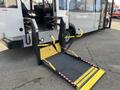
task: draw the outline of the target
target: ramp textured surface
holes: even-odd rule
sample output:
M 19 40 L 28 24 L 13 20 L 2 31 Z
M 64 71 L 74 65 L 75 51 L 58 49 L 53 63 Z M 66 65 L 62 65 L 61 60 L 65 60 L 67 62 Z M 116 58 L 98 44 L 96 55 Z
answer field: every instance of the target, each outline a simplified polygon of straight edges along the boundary
M 63 53 L 56 55 L 50 58 L 49 59 L 50 62 L 54 65 L 57 70 L 58 71 L 63 73 L 61 74 L 64 74 L 66 76 L 73 82 L 81 76 L 89 69 L 91 68 L 91 65 L 88 64 L 81 60 L 78 60 L 78 59 Z

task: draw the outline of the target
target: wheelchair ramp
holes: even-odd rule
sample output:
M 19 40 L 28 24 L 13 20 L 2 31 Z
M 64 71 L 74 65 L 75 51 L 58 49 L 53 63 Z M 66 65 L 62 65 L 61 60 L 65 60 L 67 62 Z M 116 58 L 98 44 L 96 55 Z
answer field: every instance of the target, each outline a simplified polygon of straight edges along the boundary
M 59 54 L 58 54 L 48 59 L 48 61 L 51 65 L 50 66 L 47 62 L 46 64 L 48 67 L 52 69 L 51 66 L 52 64 L 54 67 L 56 72 L 64 79 L 69 83 L 74 86 L 77 90 L 90 90 L 93 86 L 103 75 L 105 73 L 104 70 L 101 69 L 89 64 L 88 63 L 84 61 L 79 58 L 77 58 L 73 56 L 67 54 L 61 53 Z
M 59 44 L 57 44 L 59 43 L 55 44 L 55 46 L 51 45 L 47 47 L 41 48 L 40 51 L 40 55 L 41 59 L 45 64 L 45 65 L 51 69 L 59 75 L 74 87 L 77 89 L 75 90 L 90 90 L 103 75 L 104 75 L 105 71 L 98 67 L 94 65 L 89 63 L 90 62 L 85 61 L 78 57 L 73 56 L 69 54 L 61 52 L 61 49 Z M 57 48 L 54 48 L 55 47 Z

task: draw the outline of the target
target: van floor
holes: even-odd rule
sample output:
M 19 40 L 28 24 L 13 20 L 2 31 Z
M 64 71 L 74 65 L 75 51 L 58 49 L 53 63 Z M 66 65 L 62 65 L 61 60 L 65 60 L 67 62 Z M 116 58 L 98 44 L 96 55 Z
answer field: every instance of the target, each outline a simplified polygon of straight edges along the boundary
M 44 24 L 38 24 L 38 27 L 39 31 L 51 31 L 52 29 L 47 28 Z

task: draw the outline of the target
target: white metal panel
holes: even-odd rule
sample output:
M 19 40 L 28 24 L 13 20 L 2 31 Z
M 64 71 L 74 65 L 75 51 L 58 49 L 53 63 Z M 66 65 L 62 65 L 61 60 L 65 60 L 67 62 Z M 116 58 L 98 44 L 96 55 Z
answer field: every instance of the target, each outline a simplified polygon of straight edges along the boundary
M 70 23 L 73 23 L 78 31 L 78 29 L 81 29 L 85 32 L 83 33 L 87 33 L 95 30 L 94 26 L 95 28 L 94 24 L 95 26 L 95 13 L 88 13 L 74 12 L 70 12 Z M 79 32 L 75 32 L 78 34 L 79 34 Z
M 94 30 L 98 30 L 99 29 L 100 21 L 101 17 L 100 19 L 100 12 L 97 12 L 95 16 L 94 29 Z
M 39 38 L 40 42 L 38 43 L 46 43 L 54 41 L 52 40 L 51 36 L 55 36 L 54 37 L 56 41 L 59 39 L 58 35 L 59 37 L 59 32 L 56 30 L 53 30 L 49 31 L 45 31 L 39 32 Z
M 101 0 L 95 0 L 97 1 L 93 0 L 70 0 L 70 15 L 69 13 L 70 19 L 70 23 L 74 24 L 74 25 L 76 28 L 76 34 L 80 34 L 80 30 L 81 28 L 84 32 L 85 33 L 86 33 L 98 30 L 98 29 L 100 22 L 100 16 L 101 4 Z
M 24 28 L 23 19 L 21 7 L 21 3 L 20 0 L 17 0 L 18 8 L 0 8 L 0 37 L 2 38 L 4 36 L 9 39 L 10 38 L 19 36 L 23 36 L 24 34 Z M 22 32 L 18 30 L 21 28 L 23 28 L 23 31 Z

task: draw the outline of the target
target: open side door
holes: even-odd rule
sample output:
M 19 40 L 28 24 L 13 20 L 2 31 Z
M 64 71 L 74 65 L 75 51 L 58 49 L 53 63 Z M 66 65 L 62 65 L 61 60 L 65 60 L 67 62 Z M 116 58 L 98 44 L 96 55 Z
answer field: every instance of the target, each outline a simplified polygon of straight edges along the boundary
M 16 37 L 23 36 L 24 34 L 24 28 L 23 19 L 21 7 L 21 3 L 20 0 L 0 0 L 0 38 L 3 39 L 1 38 L 6 38 L 10 40 L 11 40 Z
M 110 17 L 109 16 L 110 19 L 107 27 L 110 28 L 111 28 L 112 18 L 113 11 L 114 5 L 114 0 L 111 1 L 113 2 L 109 2 L 109 0 L 108 1 L 108 8 L 107 6 L 108 10 Z
M 111 27 L 112 19 L 112 14 L 113 10 L 114 0 L 111 0 L 111 2 L 108 0 L 106 0 L 105 9 L 104 15 L 105 13 L 104 19 L 104 23 L 103 24 L 104 28 L 110 28 Z

